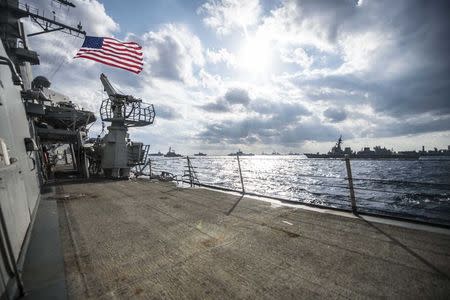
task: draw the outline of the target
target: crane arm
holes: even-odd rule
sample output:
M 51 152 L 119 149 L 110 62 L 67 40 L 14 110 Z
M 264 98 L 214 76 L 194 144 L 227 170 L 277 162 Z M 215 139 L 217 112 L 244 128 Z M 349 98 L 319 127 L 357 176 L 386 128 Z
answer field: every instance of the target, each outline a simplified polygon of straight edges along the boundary
M 104 87 L 104 89 L 112 101 L 116 100 L 120 100 L 125 102 L 127 103 L 138 102 L 142 102 L 142 100 L 141 99 L 137 99 L 130 95 L 126 95 L 118 94 L 117 92 L 109 81 L 106 75 L 102 73 L 100 76 L 100 79 Z
M 106 75 L 102 73 L 100 76 L 100 79 L 104 87 L 104 89 L 108 95 L 110 97 L 111 97 L 118 94 L 117 93 L 116 91 L 109 81 Z

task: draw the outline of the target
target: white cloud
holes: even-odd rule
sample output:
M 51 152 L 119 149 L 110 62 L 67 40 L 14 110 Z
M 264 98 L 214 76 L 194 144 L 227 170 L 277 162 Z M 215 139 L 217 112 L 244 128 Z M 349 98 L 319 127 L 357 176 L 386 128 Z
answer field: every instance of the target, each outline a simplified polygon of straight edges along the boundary
M 95 0 L 76 0 L 74 1 L 76 8 L 70 11 L 70 14 L 65 16 L 65 19 L 72 19 L 76 20 L 78 19 L 85 25 L 84 27 L 88 35 L 101 36 L 108 36 L 114 33 L 114 32 L 118 32 L 120 28 L 118 23 L 117 23 L 106 13 L 105 8 L 103 4 Z
M 345 62 L 339 70 L 344 73 L 350 73 L 362 71 L 370 71 L 379 60 L 384 51 L 383 50 L 389 48 L 387 33 L 373 32 L 368 31 L 368 32 L 353 34 L 349 34 L 343 37 L 338 41 L 342 52 L 342 57 Z
M 205 89 L 208 90 L 217 92 L 223 89 L 223 81 L 220 75 L 216 74 L 211 74 L 204 69 L 201 69 L 199 73 L 199 78 L 201 86 Z
M 222 48 L 216 51 L 213 50 L 208 48 L 207 50 L 206 48 L 206 58 L 208 62 L 213 64 L 224 63 L 229 67 L 232 67 L 236 65 L 236 60 L 235 56 L 226 49 Z
M 269 39 L 276 42 L 280 46 L 296 46 L 300 47 L 305 46 L 312 46 L 322 51 L 331 52 L 335 50 L 335 46 L 333 44 L 328 38 L 328 34 L 318 21 L 309 19 L 305 16 L 302 15 L 302 10 L 297 4 L 292 1 L 285 1 L 280 7 L 272 11 L 270 15 L 262 19 L 262 24 L 258 27 L 258 31 Z
M 258 0 L 248 0 L 244 1 L 236 0 L 209 0 L 197 9 L 197 13 L 203 15 L 204 15 L 203 21 L 205 25 L 215 30 L 220 35 L 227 35 L 236 30 L 241 30 L 246 31 L 248 26 L 254 25 L 258 23 L 259 18 L 261 11 L 261 7 Z
M 313 62 L 313 58 L 307 54 L 303 48 L 296 48 L 295 50 L 291 51 L 285 49 L 281 49 L 281 60 L 285 62 L 298 64 L 300 66 L 305 69 L 309 69 Z
M 181 81 L 191 85 L 196 83 L 196 79 L 194 74 L 195 68 L 203 66 L 204 62 L 203 50 L 201 42 L 199 38 L 188 30 L 185 26 L 176 24 L 164 24 L 159 31 L 151 31 L 145 34 L 141 37 L 142 45 L 144 49 L 144 59 L 147 66 L 144 71 L 148 73 L 151 77 L 157 77 L 172 80 Z

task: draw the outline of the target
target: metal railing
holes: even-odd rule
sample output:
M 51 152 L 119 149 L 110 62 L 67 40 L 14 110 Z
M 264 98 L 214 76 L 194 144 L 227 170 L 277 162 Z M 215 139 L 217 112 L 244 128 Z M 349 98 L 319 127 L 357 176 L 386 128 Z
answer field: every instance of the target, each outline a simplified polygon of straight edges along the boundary
M 192 187 L 197 186 L 238 193 L 240 194 L 273 199 L 285 202 L 293 203 L 322 208 L 351 211 L 355 213 L 360 213 L 391 217 L 441 225 L 450 226 L 450 210 L 448 217 L 431 217 L 415 212 L 414 210 L 425 211 L 431 215 L 439 213 L 439 202 L 434 203 L 436 207 L 416 209 L 415 204 L 408 198 L 421 197 L 432 199 L 436 195 L 429 192 L 434 190 L 441 193 L 445 197 L 449 197 L 450 184 L 435 182 L 425 182 L 361 177 L 353 175 L 350 158 L 344 158 L 345 168 L 340 176 L 332 175 L 303 174 L 295 173 L 278 174 L 268 171 L 243 168 L 240 156 L 235 157 L 223 157 L 227 162 L 218 162 L 219 158 L 204 157 L 200 158 L 187 157 L 171 159 L 153 160 L 150 167 L 150 173 L 167 172 L 167 162 L 172 161 L 171 169 L 183 169 L 179 181 Z M 286 180 L 294 180 L 290 185 L 287 193 L 275 193 L 270 189 L 263 190 L 268 178 L 274 182 L 282 183 Z M 394 198 L 380 199 L 376 197 L 374 193 L 394 195 Z M 424 187 L 428 188 L 428 193 L 418 192 L 413 190 L 414 187 Z M 306 198 L 310 195 L 317 198 L 321 201 L 307 201 L 301 198 Z M 403 190 L 396 189 L 399 185 L 411 187 Z M 249 190 L 246 185 L 254 186 L 259 185 L 255 190 Z M 197 159 L 203 161 L 203 166 L 194 164 Z M 250 184 L 246 184 L 246 179 L 255 181 Z M 230 167 L 233 160 L 236 165 L 234 169 Z M 324 192 L 321 188 L 325 188 L 331 191 Z M 339 202 L 334 198 L 345 199 Z M 285 196 L 288 194 L 295 195 L 296 197 Z M 173 165 L 174 161 L 177 161 L 176 166 Z M 219 172 L 212 170 L 219 168 Z
M 110 122 L 117 121 L 123 121 L 128 127 L 132 127 L 145 126 L 153 124 L 155 116 L 155 110 L 153 104 L 149 104 L 141 102 L 135 102 L 129 103 L 125 105 L 116 105 L 108 98 L 103 100 L 100 107 L 100 114 L 102 121 Z

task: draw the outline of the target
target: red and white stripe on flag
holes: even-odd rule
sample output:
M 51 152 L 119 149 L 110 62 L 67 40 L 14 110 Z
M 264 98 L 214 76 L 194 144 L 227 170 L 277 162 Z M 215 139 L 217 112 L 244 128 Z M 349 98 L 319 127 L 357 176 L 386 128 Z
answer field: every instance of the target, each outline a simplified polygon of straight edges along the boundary
M 143 68 L 143 56 L 142 47 L 138 44 L 134 42 L 123 42 L 114 38 L 86 36 L 82 46 L 74 58 L 84 58 L 88 59 L 111 66 L 120 68 L 139 74 Z

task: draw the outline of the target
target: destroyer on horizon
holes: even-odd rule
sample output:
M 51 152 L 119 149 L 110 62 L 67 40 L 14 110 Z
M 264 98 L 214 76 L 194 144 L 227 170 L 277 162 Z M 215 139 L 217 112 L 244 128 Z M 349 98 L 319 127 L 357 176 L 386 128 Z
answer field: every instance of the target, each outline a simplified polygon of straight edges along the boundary
M 436 148 L 432 151 L 425 151 L 425 147 L 422 145 L 422 150 L 418 152 L 414 150 L 412 151 L 402 151 L 396 152 L 392 150 L 379 146 L 375 146 L 372 151 L 369 147 L 364 147 L 363 150 L 357 152 L 353 151 L 350 147 L 345 147 L 343 151 L 341 146 L 343 143 L 342 136 L 340 136 L 336 144 L 327 154 L 313 153 L 305 153 L 304 155 L 310 158 L 342 158 L 346 157 L 364 159 L 418 159 L 421 157 L 425 157 L 430 156 L 434 157 L 439 156 L 446 156 L 450 157 L 450 144 L 447 149 L 439 150 Z

